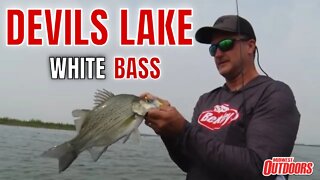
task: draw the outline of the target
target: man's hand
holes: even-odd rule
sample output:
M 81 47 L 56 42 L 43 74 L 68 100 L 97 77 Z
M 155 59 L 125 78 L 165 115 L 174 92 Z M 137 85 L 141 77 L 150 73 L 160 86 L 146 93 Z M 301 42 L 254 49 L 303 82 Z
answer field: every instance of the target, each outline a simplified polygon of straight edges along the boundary
M 183 116 L 179 113 L 175 107 L 172 107 L 168 101 L 157 97 L 149 93 L 145 93 L 140 96 L 140 97 L 150 99 L 158 99 L 163 105 L 159 108 L 154 108 L 149 110 L 145 118 L 145 124 L 150 127 L 158 134 L 162 136 L 168 136 L 166 137 L 179 135 L 184 129 L 187 122 L 186 121 Z

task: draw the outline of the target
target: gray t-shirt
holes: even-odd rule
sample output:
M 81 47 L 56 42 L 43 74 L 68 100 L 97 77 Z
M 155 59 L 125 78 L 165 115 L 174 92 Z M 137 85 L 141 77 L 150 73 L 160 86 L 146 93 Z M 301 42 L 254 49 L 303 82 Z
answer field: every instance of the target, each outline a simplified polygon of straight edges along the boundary
M 220 87 L 202 95 L 195 106 L 192 121 L 187 123 L 184 132 L 177 137 L 162 138 L 172 159 L 183 171 L 187 172 L 187 180 L 242 180 L 275 179 L 275 176 L 264 177 L 262 174 L 264 160 L 274 157 L 287 157 L 291 155 L 299 126 L 300 116 L 296 104 L 294 96 L 290 88 L 282 82 L 274 80 L 265 76 L 258 76 L 247 84 L 240 90 L 236 92 L 231 92 L 226 85 Z

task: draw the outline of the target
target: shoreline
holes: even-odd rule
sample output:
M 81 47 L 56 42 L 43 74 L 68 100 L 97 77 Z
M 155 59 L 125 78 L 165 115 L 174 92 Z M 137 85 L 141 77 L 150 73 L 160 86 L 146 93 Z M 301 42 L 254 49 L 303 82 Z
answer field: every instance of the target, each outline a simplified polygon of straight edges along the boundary
M 22 120 L 5 117 L 0 117 L 0 125 L 14 126 L 21 127 L 25 127 L 40 128 L 47 129 L 64 130 L 75 131 L 75 126 L 71 124 L 57 123 L 47 122 L 43 122 L 40 120 L 33 119 L 29 120 Z M 141 136 L 145 136 L 156 137 L 159 135 L 148 134 L 145 134 L 141 133 Z
M 0 120 L 0 125 L 19 126 L 25 127 L 44 128 L 48 129 L 67 130 L 75 130 L 75 126 L 71 124 L 57 123 L 47 122 L 43 122 L 40 120 L 33 119 L 29 120 L 22 120 L 5 117 L 1 117 Z

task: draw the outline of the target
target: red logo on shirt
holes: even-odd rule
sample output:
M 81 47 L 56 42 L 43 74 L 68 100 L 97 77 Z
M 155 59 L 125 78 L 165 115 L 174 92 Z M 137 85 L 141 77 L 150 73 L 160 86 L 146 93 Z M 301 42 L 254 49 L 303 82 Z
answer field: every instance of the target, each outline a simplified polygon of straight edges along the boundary
M 230 104 L 224 104 L 222 105 L 215 105 L 213 109 L 214 110 L 211 110 L 205 111 L 201 113 L 198 119 L 198 123 L 207 128 L 212 130 L 216 130 L 221 128 L 229 124 L 233 121 L 237 120 L 239 116 L 238 110 L 230 108 L 229 105 Z

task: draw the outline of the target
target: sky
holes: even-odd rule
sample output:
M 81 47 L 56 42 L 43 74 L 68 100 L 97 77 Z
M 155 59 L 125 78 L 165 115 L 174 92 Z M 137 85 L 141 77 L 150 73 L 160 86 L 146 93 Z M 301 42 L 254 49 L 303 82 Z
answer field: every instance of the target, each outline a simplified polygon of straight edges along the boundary
M 0 5 L 0 52 L 1 56 L 0 61 L 0 80 L 1 84 L 0 93 L 0 117 L 9 117 L 27 120 L 32 119 L 38 119 L 49 122 L 59 122 L 73 124 L 73 118 L 71 114 L 73 109 L 93 107 L 93 94 L 98 89 L 106 89 L 116 94 L 126 93 L 139 95 L 144 92 L 150 92 L 167 100 L 181 112 L 186 119 L 190 121 L 195 104 L 200 95 L 222 85 L 224 80 L 217 71 L 213 60 L 208 51 L 208 46 L 195 42 L 194 35 L 196 30 L 203 26 L 211 26 L 219 16 L 227 14 L 236 14 L 236 4 L 234 0 L 167 1 L 152 1 L 127 1 L 123 0 L 115 1 L 85 1 L 44 1 L 37 0 L 29 1 L 13 0 L 11 1 L 2 1 Z M 279 1 L 275 0 L 261 1 L 239 0 L 239 15 L 250 21 L 255 30 L 260 56 L 260 62 L 264 70 L 274 79 L 282 81 L 290 86 L 295 95 L 297 106 L 301 114 L 301 120 L 296 143 L 320 144 L 320 133 L 318 129 L 320 122 L 317 116 L 320 100 L 318 93 L 319 89 L 320 46 L 319 41 L 320 23 L 318 19 L 320 15 L 320 0 L 289 0 Z M 108 13 L 109 18 L 106 22 L 109 33 L 108 43 L 104 46 L 88 46 L 82 47 L 48 46 L 32 47 L 25 44 L 16 47 L 6 46 L 6 8 L 18 8 L 26 12 L 28 8 L 83 8 L 83 35 L 87 37 L 91 28 L 89 19 L 91 11 L 95 8 L 104 8 Z M 192 8 L 194 16 L 186 18 L 186 21 L 192 23 L 192 29 L 186 32 L 186 36 L 193 39 L 193 46 L 152 46 L 126 47 L 120 46 L 119 39 L 120 8 L 129 8 L 129 35 L 133 38 L 137 30 L 138 14 L 139 8 Z M 50 76 L 49 56 L 102 56 L 106 58 L 106 80 L 52 80 Z M 157 80 L 113 80 L 113 62 L 114 56 L 122 56 L 149 57 L 158 56 L 161 60 L 161 78 Z M 139 129 L 144 133 L 153 133 L 151 129 L 142 124 Z M 45 38 L 45 31 L 41 31 L 37 35 Z M 43 16 L 36 20 L 43 23 Z M 177 26 L 173 25 L 175 34 Z M 155 22 L 158 17 L 154 14 Z

